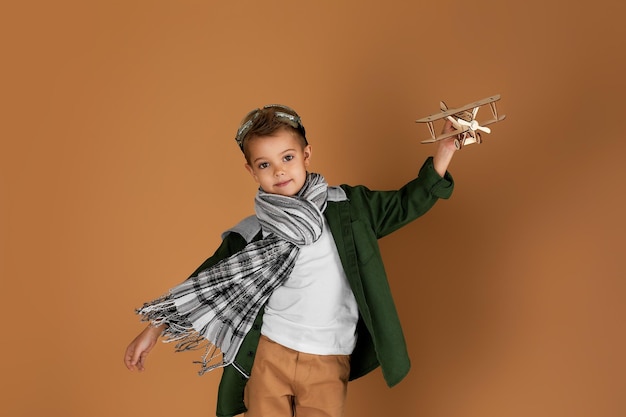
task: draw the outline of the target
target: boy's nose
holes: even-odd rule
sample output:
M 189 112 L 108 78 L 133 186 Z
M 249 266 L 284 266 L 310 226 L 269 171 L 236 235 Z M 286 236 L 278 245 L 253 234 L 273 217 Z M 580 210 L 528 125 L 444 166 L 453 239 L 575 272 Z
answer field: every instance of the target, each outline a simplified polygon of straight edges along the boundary
M 275 176 L 279 176 L 284 175 L 284 169 L 282 165 L 279 165 L 275 166 L 274 174 Z

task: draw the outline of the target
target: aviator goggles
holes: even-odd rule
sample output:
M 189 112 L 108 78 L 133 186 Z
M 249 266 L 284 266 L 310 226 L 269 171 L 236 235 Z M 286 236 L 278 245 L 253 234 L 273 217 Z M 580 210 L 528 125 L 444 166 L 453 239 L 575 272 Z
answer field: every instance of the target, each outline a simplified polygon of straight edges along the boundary
M 260 115 L 263 110 L 270 109 L 274 110 L 274 117 L 280 121 L 285 123 L 298 131 L 306 141 L 305 131 L 300 118 L 294 110 L 287 106 L 276 104 L 265 105 L 263 108 L 258 108 L 251 111 L 245 116 L 243 120 L 246 120 L 240 127 L 237 132 L 235 139 L 241 150 L 243 150 L 243 141 L 253 125 Z

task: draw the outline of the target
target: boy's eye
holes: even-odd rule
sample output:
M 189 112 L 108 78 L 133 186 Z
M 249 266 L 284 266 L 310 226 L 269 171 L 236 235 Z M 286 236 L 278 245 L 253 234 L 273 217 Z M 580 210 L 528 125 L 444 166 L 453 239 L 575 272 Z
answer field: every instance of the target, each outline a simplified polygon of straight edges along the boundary
M 286 155 L 284 158 L 285 161 L 290 161 L 295 157 L 292 155 Z
M 258 164 L 259 169 L 264 169 L 268 167 L 269 165 L 269 163 L 265 162 Z

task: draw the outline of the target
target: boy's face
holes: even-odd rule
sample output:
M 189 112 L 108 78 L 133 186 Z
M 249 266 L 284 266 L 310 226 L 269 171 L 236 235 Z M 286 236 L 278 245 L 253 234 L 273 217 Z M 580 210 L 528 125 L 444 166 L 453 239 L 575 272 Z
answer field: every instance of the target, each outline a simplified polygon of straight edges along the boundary
M 246 144 L 250 162 L 245 164 L 246 168 L 264 192 L 289 196 L 293 196 L 298 193 L 304 184 L 311 155 L 311 145 L 303 147 L 301 141 L 290 131 L 282 129 L 271 136 L 256 137 Z

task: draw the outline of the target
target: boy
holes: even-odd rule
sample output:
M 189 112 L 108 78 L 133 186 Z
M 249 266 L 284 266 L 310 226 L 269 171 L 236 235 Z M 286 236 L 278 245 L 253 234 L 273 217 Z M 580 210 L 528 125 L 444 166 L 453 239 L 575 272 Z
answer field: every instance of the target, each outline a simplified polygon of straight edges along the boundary
M 338 417 L 342 415 L 348 381 L 363 376 L 380 365 L 388 386 L 396 385 L 408 373 L 410 365 L 404 339 L 387 280 L 377 242 L 382 237 L 409 223 L 429 210 L 439 198 L 448 198 L 454 188 L 447 168 L 456 149 L 452 139 L 440 142 L 435 155 L 427 159 L 416 178 L 396 191 L 372 191 L 362 186 L 328 187 L 322 176 L 308 171 L 312 153 L 299 115 L 287 106 L 270 105 L 251 111 L 242 121 L 236 140 L 246 159 L 245 168 L 260 186 L 255 201 L 255 214 L 224 233 L 222 244 L 188 279 L 162 298 L 146 304 L 137 312 L 152 323 L 133 340 L 126 350 L 125 363 L 130 370 L 143 370 L 146 357 L 161 335 L 178 342 L 177 349 L 183 350 L 209 344 L 220 349 L 223 358 L 217 364 L 209 365 L 216 357 L 209 349 L 203 359 L 203 372 L 218 367 L 224 367 L 218 395 L 217 416 L 224 417 L 245 412 L 247 417 L 320 416 Z M 448 123 L 443 130 L 452 131 Z

